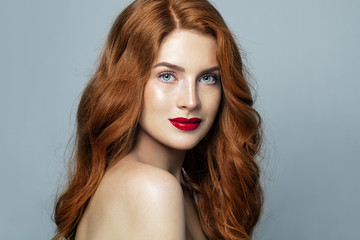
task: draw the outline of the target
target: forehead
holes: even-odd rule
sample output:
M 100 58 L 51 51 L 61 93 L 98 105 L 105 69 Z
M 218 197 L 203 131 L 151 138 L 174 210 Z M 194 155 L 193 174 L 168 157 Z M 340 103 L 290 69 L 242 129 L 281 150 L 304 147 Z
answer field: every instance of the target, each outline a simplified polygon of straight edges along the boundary
M 175 30 L 166 36 L 163 40 L 158 51 L 156 59 L 155 64 L 165 61 L 173 64 L 186 65 L 190 65 L 194 64 L 199 65 L 204 65 L 207 67 L 210 65 L 217 65 L 217 56 L 216 58 L 217 44 L 216 39 L 210 35 L 204 34 L 200 32 L 192 30 Z

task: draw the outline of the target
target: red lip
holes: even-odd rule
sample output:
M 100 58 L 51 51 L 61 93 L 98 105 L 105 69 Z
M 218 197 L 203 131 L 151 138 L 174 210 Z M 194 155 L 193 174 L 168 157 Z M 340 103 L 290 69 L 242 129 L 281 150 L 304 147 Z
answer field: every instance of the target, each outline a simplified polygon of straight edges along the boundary
M 172 125 L 181 130 L 188 131 L 194 130 L 200 125 L 201 121 L 202 120 L 198 118 L 194 118 L 186 119 L 188 118 L 183 118 L 179 117 L 181 118 L 177 118 L 169 119 Z

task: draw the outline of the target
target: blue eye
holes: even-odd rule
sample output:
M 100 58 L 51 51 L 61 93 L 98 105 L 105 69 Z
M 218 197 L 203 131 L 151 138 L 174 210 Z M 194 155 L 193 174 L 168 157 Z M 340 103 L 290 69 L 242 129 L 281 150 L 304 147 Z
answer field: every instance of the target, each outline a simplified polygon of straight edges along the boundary
M 157 76 L 163 81 L 166 82 L 170 82 L 174 81 L 174 77 L 175 78 L 173 74 L 171 73 L 162 73 Z
M 207 84 L 215 84 L 217 82 L 218 78 L 216 75 L 205 75 L 201 77 L 200 80 L 201 81 Z

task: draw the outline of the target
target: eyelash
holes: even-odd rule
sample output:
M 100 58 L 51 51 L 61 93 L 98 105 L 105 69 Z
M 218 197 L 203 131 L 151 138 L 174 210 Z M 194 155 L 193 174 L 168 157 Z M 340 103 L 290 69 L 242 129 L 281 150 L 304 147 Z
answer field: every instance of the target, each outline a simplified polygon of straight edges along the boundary
M 203 82 L 207 85 L 213 85 L 217 83 L 220 79 L 220 77 L 218 75 L 214 74 L 207 73 L 203 75 L 198 79 L 200 80 L 205 77 L 212 77 L 214 78 L 214 82 L 213 83 L 209 83 Z M 171 83 L 174 81 L 166 81 L 162 79 L 163 76 L 168 75 L 169 75 L 176 79 L 175 75 L 177 75 L 173 72 L 170 72 L 166 71 L 168 72 L 163 72 L 157 75 L 157 77 L 161 79 L 162 82 L 167 83 Z
M 199 78 L 202 79 L 205 77 L 210 77 L 214 78 L 214 82 L 210 83 L 205 83 L 209 85 L 213 85 L 217 83 L 219 79 L 219 77 L 215 74 L 204 74 L 204 75 Z
M 163 76 L 168 75 L 173 76 L 171 77 L 176 78 L 175 75 L 175 73 L 173 72 L 163 72 L 159 74 L 156 76 L 162 80 L 160 81 L 167 83 L 172 83 L 170 81 L 166 81 L 162 79 Z

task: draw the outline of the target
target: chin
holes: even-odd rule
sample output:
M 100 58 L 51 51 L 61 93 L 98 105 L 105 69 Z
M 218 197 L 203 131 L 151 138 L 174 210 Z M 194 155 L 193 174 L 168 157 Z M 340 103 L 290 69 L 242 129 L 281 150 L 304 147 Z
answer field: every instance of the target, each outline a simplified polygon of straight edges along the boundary
M 168 147 L 179 150 L 190 150 L 197 146 L 197 144 L 202 140 L 200 139 L 177 139 L 176 141 L 172 141 L 171 144 L 166 144 Z
M 197 144 L 190 145 L 186 144 L 182 145 L 178 145 L 171 148 L 173 148 L 179 150 L 185 150 L 185 151 L 193 149 Z

